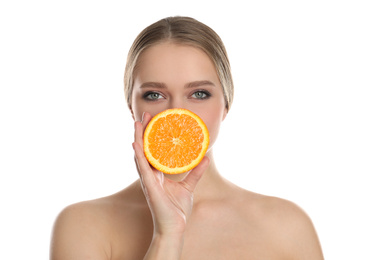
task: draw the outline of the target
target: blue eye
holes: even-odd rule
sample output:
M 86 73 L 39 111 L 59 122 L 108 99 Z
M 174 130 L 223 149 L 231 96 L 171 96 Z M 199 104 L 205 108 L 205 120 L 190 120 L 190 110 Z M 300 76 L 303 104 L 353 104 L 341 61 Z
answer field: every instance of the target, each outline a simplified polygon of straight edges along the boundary
M 197 99 L 206 99 L 210 97 L 211 96 L 209 92 L 205 91 L 196 91 L 196 92 L 192 94 L 192 98 L 193 97 Z
M 162 96 L 162 95 L 156 92 L 148 92 L 144 94 L 144 98 L 151 101 L 153 100 L 157 100 L 163 97 Z

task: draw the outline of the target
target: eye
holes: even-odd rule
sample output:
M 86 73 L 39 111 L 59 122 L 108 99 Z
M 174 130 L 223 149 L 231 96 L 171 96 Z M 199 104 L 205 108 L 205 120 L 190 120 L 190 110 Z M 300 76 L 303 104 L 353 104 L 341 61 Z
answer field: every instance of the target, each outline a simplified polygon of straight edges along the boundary
M 163 97 L 160 93 L 154 92 L 146 92 L 143 97 L 145 97 L 143 98 L 151 101 L 156 100 L 163 98 Z
M 206 99 L 210 97 L 211 96 L 209 92 L 208 91 L 200 90 L 202 91 L 197 91 L 192 94 L 192 98 L 193 97 L 197 99 Z

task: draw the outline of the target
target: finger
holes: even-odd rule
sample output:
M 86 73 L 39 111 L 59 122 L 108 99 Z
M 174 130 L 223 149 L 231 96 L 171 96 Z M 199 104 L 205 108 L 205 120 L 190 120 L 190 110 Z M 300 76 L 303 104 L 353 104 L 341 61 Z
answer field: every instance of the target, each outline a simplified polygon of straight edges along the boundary
M 181 182 L 190 192 L 194 192 L 196 186 L 198 182 L 201 178 L 203 174 L 207 168 L 209 164 L 210 160 L 206 155 L 202 160 Z
M 145 157 L 141 148 L 137 143 L 132 143 L 133 147 L 135 151 L 135 160 L 137 169 L 140 177 L 140 181 L 143 192 L 149 204 L 149 208 L 152 202 L 156 201 L 160 201 L 164 193 L 163 186 L 162 182 L 164 181 L 164 176 L 157 176 L 149 164 Z
M 134 156 L 135 166 L 136 164 L 136 169 L 139 175 L 141 186 L 144 193 L 146 197 L 147 194 L 147 190 L 141 175 L 137 160 L 136 156 Z
M 143 152 L 142 147 L 136 142 L 135 141 L 132 145 L 135 152 L 135 160 L 137 169 L 139 173 L 141 179 L 146 187 L 154 185 L 157 185 L 154 174 L 153 175 L 152 169 L 147 160 Z
M 134 124 L 135 131 L 134 138 L 135 143 L 137 143 L 142 149 L 143 145 L 143 127 L 141 122 L 137 121 Z
M 134 155 L 134 160 L 137 172 L 138 172 L 140 178 L 141 178 L 141 174 L 139 168 L 137 160 L 136 155 Z
M 135 129 L 135 141 L 141 148 L 143 151 L 143 133 L 144 129 L 148 123 L 151 119 L 151 115 L 148 113 L 144 112 L 142 116 L 142 122 L 136 121 L 134 125 Z M 140 172 L 138 168 L 137 160 L 135 160 L 137 169 L 140 174 Z
M 151 117 L 150 113 L 146 112 L 144 112 L 142 118 L 142 122 L 141 120 L 143 127 L 143 129 L 145 129 L 147 125 L 150 121 L 152 119 L 152 115 Z
M 144 112 L 142 116 L 142 120 L 141 122 L 137 121 L 135 123 L 135 142 L 137 142 L 142 148 L 143 146 L 143 139 L 144 129 L 145 129 L 147 125 L 150 121 L 152 117 L 149 113 L 145 112 Z

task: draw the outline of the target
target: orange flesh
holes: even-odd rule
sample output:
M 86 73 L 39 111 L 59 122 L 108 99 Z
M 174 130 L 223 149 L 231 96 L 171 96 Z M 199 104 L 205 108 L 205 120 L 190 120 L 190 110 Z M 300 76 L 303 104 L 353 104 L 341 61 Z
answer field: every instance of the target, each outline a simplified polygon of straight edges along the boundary
M 195 119 L 187 115 L 170 114 L 165 117 L 159 118 L 152 128 L 149 138 L 149 148 L 153 157 L 158 160 L 161 164 L 171 168 L 182 167 L 187 165 L 197 158 L 202 148 L 203 138 L 202 130 L 198 125 Z M 185 129 L 181 128 L 186 125 Z

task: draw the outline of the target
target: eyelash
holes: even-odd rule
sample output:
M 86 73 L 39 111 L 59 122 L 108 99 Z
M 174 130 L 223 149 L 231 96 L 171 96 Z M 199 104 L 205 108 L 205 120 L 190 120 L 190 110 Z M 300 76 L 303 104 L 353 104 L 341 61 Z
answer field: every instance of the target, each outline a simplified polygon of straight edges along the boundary
M 144 92 L 143 98 L 146 100 L 151 101 L 155 101 L 159 99 L 157 98 L 149 98 L 150 95 L 156 94 L 162 96 L 164 96 L 159 92 L 149 91 L 145 93 Z M 197 90 L 191 94 L 191 98 L 194 94 L 198 93 L 202 93 L 206 95 L 205 97 L 201 98 L 196 98 L 194 99 L 204 100 L 210 98 L 211 96 L 210 92 L 209 92 L 205 90 Z
M 208 91 L 204 90 L 198 90 L 194 92 L 190 95 L 192 96 L 197 93 L 202 93 L 206 95 L 205 97 L 201 98 L 195 98 L 198 99 L 202 100 L 210 98 L 211 95 Z
M 157 94 L 162 96 L 162 94 L 158 92 L 149 91 L 145 93 L 144 93 L 143 97 L 144 99 L 150 101 L 154 101 L 158 99 L 150 98 L 148 97 L 153 94 Z

